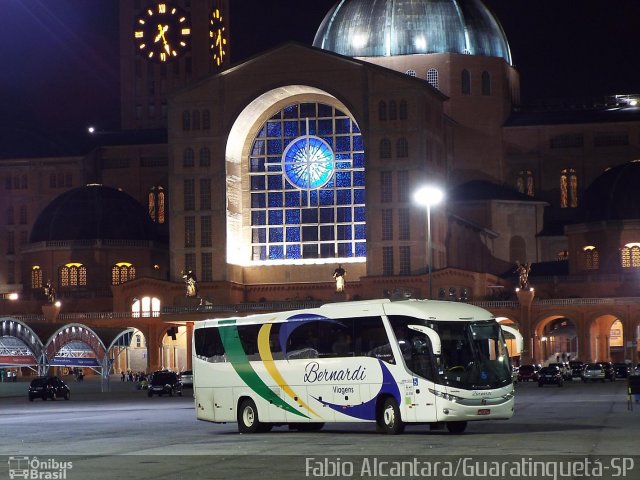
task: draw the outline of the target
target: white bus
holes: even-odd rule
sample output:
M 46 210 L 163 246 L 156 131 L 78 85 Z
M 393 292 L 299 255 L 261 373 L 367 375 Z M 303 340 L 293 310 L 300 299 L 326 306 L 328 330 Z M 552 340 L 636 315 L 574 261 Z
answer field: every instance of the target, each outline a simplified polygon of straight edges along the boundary
M 429 424 L 434 430 L 446 426 L 451 433 L 463 433 L 468 421 L 508 419 L 513 415 L 514 399 L 510 360 L 502 329 L 490 312 L 470 304 L 419 300 L 375 300 L 329 304 L 314 309 L 255 315 L 241 318 L 205 320 L 196 324 L 193 337 L 193 364 L 195 405 L 198 419 L 217 423 L 238 422 L 239 433 L 267 432 L 275 424 L 301 430 L 318 430 L 327 422 L 375 422 L 379 431 L 390 434 L 401 434 L 406 423 Z M 522 342 L 516 329 L 505 327 Z

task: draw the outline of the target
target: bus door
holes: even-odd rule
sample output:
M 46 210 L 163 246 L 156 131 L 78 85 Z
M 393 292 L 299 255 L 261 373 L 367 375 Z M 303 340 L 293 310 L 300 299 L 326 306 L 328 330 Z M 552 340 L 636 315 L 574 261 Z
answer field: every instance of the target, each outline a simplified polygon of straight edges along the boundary
M 403 401 L 407 421 L 428 422 L 433 422 L 437 421 L 436 408 L 436 396 L 432 392 L 436 377 L 435 356 L 440 354 L 441 348 L 440 339 L 435 331 L 427 327 L 419 325 L 408 325 L 407 337 L 401 345 L 401 350 L 406 367 L 411 373 L 411 379 L 406 379 L 399 385 L 401 395 L 404 395 Z

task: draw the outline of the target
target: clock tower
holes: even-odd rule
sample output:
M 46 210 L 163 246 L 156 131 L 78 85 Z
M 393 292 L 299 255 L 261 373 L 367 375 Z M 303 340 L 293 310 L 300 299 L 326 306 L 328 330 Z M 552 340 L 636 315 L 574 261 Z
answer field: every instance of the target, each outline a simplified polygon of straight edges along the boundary
M 230 63 L 230 48 L 229 0 L 119 0 L 121 109 L 121 128 L 125 130 L 167 128 L 167 97 L 171 92 L 207 75 L 214 74 L 228 67 Z

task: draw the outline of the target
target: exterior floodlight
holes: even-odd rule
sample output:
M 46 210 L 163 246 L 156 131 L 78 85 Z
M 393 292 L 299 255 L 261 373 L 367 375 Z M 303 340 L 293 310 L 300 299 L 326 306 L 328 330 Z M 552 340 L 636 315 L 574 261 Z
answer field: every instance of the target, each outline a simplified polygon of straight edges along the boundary
M 427 212 L 427 238 L 428 272 L 428 280 L 429 286 L 428 291 L 429 295 L 429 299 L 433 298 L 432 291 L 432 274 L 433 254 L 431 244 L 431 207 L 440 203 L 444 198 L 444 192 L 439 188 L 432 186 L 425 186 L 414 193 L 414 200 L 421 205 L 426 206 Z

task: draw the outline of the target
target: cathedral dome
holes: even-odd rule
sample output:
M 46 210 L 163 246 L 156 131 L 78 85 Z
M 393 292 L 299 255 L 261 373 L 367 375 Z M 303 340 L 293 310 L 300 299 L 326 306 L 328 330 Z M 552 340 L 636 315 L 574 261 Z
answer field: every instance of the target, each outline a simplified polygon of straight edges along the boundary
M 640 196 L 638 192 L 638 186 L 640 182 L 640 159 L 611 168 L 595 179 L 585 192 L 584 201 L 585 218 L 587 222 L 595 221 L 640 219 Z
M 313 46 L 340 54 L 355 57 L 371 57 L 442 53 L 454 53 L 503 58 L 507 63 L 512 64 L 509 46 L 503 30 L 496 18 L 480 0 L 345 0 L 337 3 L 325 17 L 314 39 Z
M 40 214 L 34 224 L 30 238 L 31 243 L 46 241 L 93 240 L 99 239 L 118 240 L 140 240 L 149 241 L 154 240 L 154 225 L 146 211 L 133 197 L 116 189 L 99 185 L 89 185 L 65 192 L 53 200 Z

